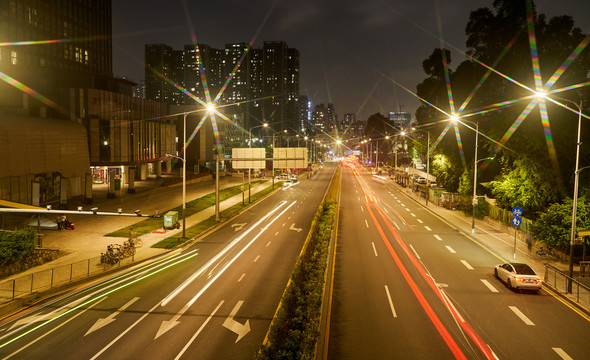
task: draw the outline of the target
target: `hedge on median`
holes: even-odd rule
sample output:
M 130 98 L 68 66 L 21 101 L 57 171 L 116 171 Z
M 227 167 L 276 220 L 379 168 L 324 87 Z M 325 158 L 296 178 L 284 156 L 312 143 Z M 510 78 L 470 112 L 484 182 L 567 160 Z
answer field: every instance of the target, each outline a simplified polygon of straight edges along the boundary
M 268 341 L 263 344 L 259 350 L 256 359 L 312 359 L 314 355 L 315 345 L 319 337 L 319 321 L 320 321 L 325 269 L 327 264 L 328 250 L 333 228 L 337 206 L 337 202 L 324 202 L 319 208 L 315 215 L 311 225 L 310 237 L 296 263 L 277 314 L 272 323 L 268 336 Z

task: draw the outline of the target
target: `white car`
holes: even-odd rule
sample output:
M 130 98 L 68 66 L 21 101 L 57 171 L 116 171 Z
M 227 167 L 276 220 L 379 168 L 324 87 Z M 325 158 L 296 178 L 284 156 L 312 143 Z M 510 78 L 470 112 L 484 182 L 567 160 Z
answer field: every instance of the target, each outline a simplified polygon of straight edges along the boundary
M 499 279 L 507 284 L 508 288 L 541 290 L 542 285 L 542 281 L 539 277 L 529 265 L 522 263 L 506 263 L 502 264 L 496 265 L 494 271 L 494 275 Z

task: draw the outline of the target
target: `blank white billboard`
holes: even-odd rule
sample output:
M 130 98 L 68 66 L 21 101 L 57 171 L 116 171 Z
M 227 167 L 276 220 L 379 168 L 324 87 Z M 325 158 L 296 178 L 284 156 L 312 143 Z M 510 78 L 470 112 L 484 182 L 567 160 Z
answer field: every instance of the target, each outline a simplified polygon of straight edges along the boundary
M 307 160 L 307 148 L 295 148 L 292 147 L 288 148 L 276 148 L 273 153 L 273 164 L 274 168 L 307 168 L 308 161 Z
M 232 148 L 232 167 L 235 169 L 262 169 L 266 167 L 265 156 L 265 148 Z M 239 159 L 245 159 L 243 160 L 237 160 Z

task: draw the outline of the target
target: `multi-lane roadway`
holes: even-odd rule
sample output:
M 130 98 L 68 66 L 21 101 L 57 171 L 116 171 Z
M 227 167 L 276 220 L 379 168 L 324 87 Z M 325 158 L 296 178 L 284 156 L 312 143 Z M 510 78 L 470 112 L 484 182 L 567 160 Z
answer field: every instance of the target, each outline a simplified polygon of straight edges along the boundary
M 331 165 L 324 168 L 313 177 L 283 188 L 192 246 L 157 260 L 97 281 L 93 284 L 42 303 L 35 308 L 0 324 L 0 359 L 252 359 L 264 339 L 298 255 L 309 230 L 310 223 L 337 166 Z
M 573 310 L 546 291 L 523 293 L 509 289 L 493 276 L 493 266 L 504 261 L 497 253 L 458 231 L 454 226 L 409 198 L 389 181 L 372 176 L 355 164 L 347 163 L 343 170 L 334 273 L 333 291 L 329 291 L 331 308 L 325 349 L 320 357 L 329 359 L 588 359 L 587 340 L 590 329 L 588 317 Z M 190 247 L 50 299 L 27 311 L 0 323 L 0 359 L 119 359 L 132 358 L 175 359 L 251 359 L 263 341 L 313 217 L 335 169 L 335 165 L 328 165 L 313 177 L 277 192 Z
M 573 310 L 544 290 L 540 294 L 511 291 L 493 275 L 493 266 L 506 260 L 460 232 L 445 220 L 435 215 L 405 195 L 389 181 L 372 176 L 351 162 L 343 171 L 342 195 L 337 243 L 331 318 L 327 351 L 323 353 L 324 358 L 337 359 L 585 359 L 590 356 L 586 341 L 590 328 L 588 318 Z

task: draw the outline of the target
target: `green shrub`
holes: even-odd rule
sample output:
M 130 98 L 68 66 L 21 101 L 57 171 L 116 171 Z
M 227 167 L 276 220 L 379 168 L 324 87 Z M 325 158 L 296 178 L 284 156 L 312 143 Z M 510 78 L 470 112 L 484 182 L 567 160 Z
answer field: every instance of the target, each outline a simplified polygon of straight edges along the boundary
M 35 240 L 36 232 L 31 228 L 24 228 L 24 229 L 12 231 L 0 231 L 0 265 L 5 265 L 17 261 L 32 252 L 35 246 Z

